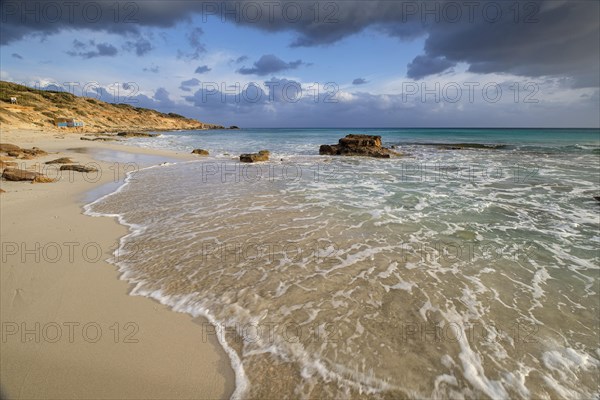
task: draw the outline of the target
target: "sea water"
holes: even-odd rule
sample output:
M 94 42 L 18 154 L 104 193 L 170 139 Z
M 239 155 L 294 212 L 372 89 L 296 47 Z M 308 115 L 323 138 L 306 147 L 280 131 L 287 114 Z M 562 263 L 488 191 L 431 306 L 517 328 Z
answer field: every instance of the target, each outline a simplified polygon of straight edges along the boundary
M 600 203 L 593 198 L 600 195 L 600 134 L 599 130 L 317 129 L 251 129 L 245 130 L 166 132 L 155 138 L 132 139 L 129 145 L 191 152 L 195 147 L 211 151 L 208 158 L 143 168 L 131 174 L 121 188 L 85 207 L 88 214 L 114 216 L 131 229 L 112 260 L 132 286 L 132 294 L 154 298 L 176 310 L 207 317 L 212 325 L 203 326 L 201 341 L 215 335 L 229 355 L 236 374 L 235 398 L 471 398 L 540 398 L 591 399 L 600 396 Z M 381 134 L 385 146 L 393 146 L 404 156 L 388 159 L 319 156 L 319 144 L 332 144 L 348 133 Z M 240 153 L 271 150 L 271 162 L 251 165 L 236 162 Z

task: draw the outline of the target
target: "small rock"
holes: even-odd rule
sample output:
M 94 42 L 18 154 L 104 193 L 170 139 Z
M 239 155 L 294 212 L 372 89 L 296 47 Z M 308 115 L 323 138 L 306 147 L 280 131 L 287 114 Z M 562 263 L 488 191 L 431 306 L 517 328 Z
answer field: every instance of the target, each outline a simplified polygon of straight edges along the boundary
M 60 169 L 61 171 L 68 170 L 85 173 L 93 172 L 97 172 L 98 171 L 96 168 L 83 166 L 81 165 L 62 165 Z
M 55 180 L 44 175 L 38 175 L 33 179 L 32 183 L 50 183 L 55 182 Z
M 257 162 L 268 161 L 269 160 L 270 152 L 266 150 L 262 150 L 257 153 L 245 154 L 240 155 L 240 162 L 251 163 Z
M 28 155 L 34 156 L 35 157 L 40 156 L 44 156 L 48 154 L 47 152 L 36 147 L 31 148 L 33 149 L 22 149 L 22 152 Z
M 600 202 L 600 196 L 594 196 L 594 199 Z
M 202 149 L 194 149 L 192 152 L 192 154 L 195 154 L 203 156 L 208 156 L 209 154 L 210 153 L 206 150 Z
M 0 194 L 5 193 L 7 192 L 2 189 L 0 189 Z
M 238 126 L 232 125 L 234 126 L 230 126 L 229 129 L 231 130 L 235 130 L 240 129 Z
M 19 150 L 16 150 L 12 151 L 8 151 L 7 154 L 8 156 L 17 158 L 23 155 L 23 152 Z
M 50 161 L 49 161 L 44 164 L 73 164 L 74 162 L 74 161 L 67 157 L 63 157 Z

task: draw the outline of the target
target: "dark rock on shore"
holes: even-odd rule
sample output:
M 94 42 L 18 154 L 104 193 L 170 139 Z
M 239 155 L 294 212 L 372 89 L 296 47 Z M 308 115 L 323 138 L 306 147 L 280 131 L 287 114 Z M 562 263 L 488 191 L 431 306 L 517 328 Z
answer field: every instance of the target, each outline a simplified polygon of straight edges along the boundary
M 351 134 L 339 140 L 339 144 L 335 145 L 322 145 L 319 150 L 319 154 L 324 155 L 357 156 L 363 156 L 379 158 L 389 158 L 393 155 L 401 155 L 391 150 L 383 147 L 382 148 L 381 136 L 369 135 L 363 135 Z
M 237 126 L 233 125 L 234 126 L 230 126 L 229 129 L 234 130 L 236 130 L 241 129 Z
M 53 182 L 53 180 L 42 174 L 37 172 L 33 172 L 25 170 L 14 168 L 6 168 L 2 174 L 2 178 L 9 181 L 30 181 L 42 183 Z
M 50 161 L 49 161 L 44 164 L 70 164 L 74 163 L 74 161 L 67 157 L 63 157 Z
M 203 156 L 208 156 L 209 154 L 210 153 L 206 150 L 202 149 L 194 149 L 192 152 L 192 154 L 195 154 Z
M 96 168 L 83 166 L 81 165 L 62 165 L 60 169 L 61 171 L 68 170 L 85 173 L 93 172 L 97 172 L 98 171 Z
M 138 137 L 154 137 L 158 136 L 157 134 L 153 134 L 142 132 L 121 132 L 117 134 L 118 136 L 127 138 Z
M 251 163 L 257 162 L 268 161 L 269 160 L 270 152 L 267 150 L 262 150 L 257 153 L 245 154 L 240 155 L 240 162 Z

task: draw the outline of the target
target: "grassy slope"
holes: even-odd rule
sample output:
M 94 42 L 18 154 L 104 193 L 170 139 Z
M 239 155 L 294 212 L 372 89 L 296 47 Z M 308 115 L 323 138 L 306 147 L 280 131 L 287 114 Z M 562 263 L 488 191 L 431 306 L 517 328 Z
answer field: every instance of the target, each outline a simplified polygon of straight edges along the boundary
M 69 93 L 38 90 L 5 81 L 0 81 L 0 123 L 3 128 L 54 130 L 60 130 L 54 124 L 54 117 L 74 118 L 85 123 L 85 128 L 77 130 L 88 132 L 110 132 L 132 130 L 150 131 L 155 130 L 204 129 L 222 128 L 217 125 L 207 124 L 175 114 L 166 114 L 153 110 L 135 107 L 128 104 L 113 104 L 90 98 L 78 97 Z M 18 105 L 10 104 L 10 97 L 18 97 Z M 71 130 L 66 128 L 59 128 L 63 131 Z

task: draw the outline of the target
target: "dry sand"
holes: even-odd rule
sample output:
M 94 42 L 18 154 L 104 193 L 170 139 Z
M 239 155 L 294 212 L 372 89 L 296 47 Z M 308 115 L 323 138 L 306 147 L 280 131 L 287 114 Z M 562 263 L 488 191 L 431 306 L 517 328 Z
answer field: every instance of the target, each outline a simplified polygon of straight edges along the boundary
M 103 184 L 123 181 L 122 173 L 115 178 L 115 163 L 91 159 L 94 154 L 68 149 L 87 148 L 153 155 L 155 159 L 190 158 L 190 155 L 133 148 L 111 143 L 81 141 L 78 134 L 59 135 L 32 131 L 2 131 L 0 141 L 28 148 L 35 146 L 54 154 L 25 162 L 27 166 L 61 157 L 69 157 L 83 164 L 96 161 L 101 167 L 102 177 L 63 171 L 59 182 L 40 184 L 1 181 L 0 187 L 7 192 L 0 195 L 0 227 L 2 247 L 0 275 L 0 317 L 2 325 L 2 339 L 0 343 L 0 398 L 20 399 L 205 399 L 228 398 L 234 390 L 234 375 L 226 354 L 213 337 L 203 338 L 208 322 L 173 312 L 153 300 L 128 295 L 128 284 L 118 279 L 116 267 L 104 261 L 111 256 L 126 229 L 113 219 L 86 216 L 81 213 L 87 192 Z

